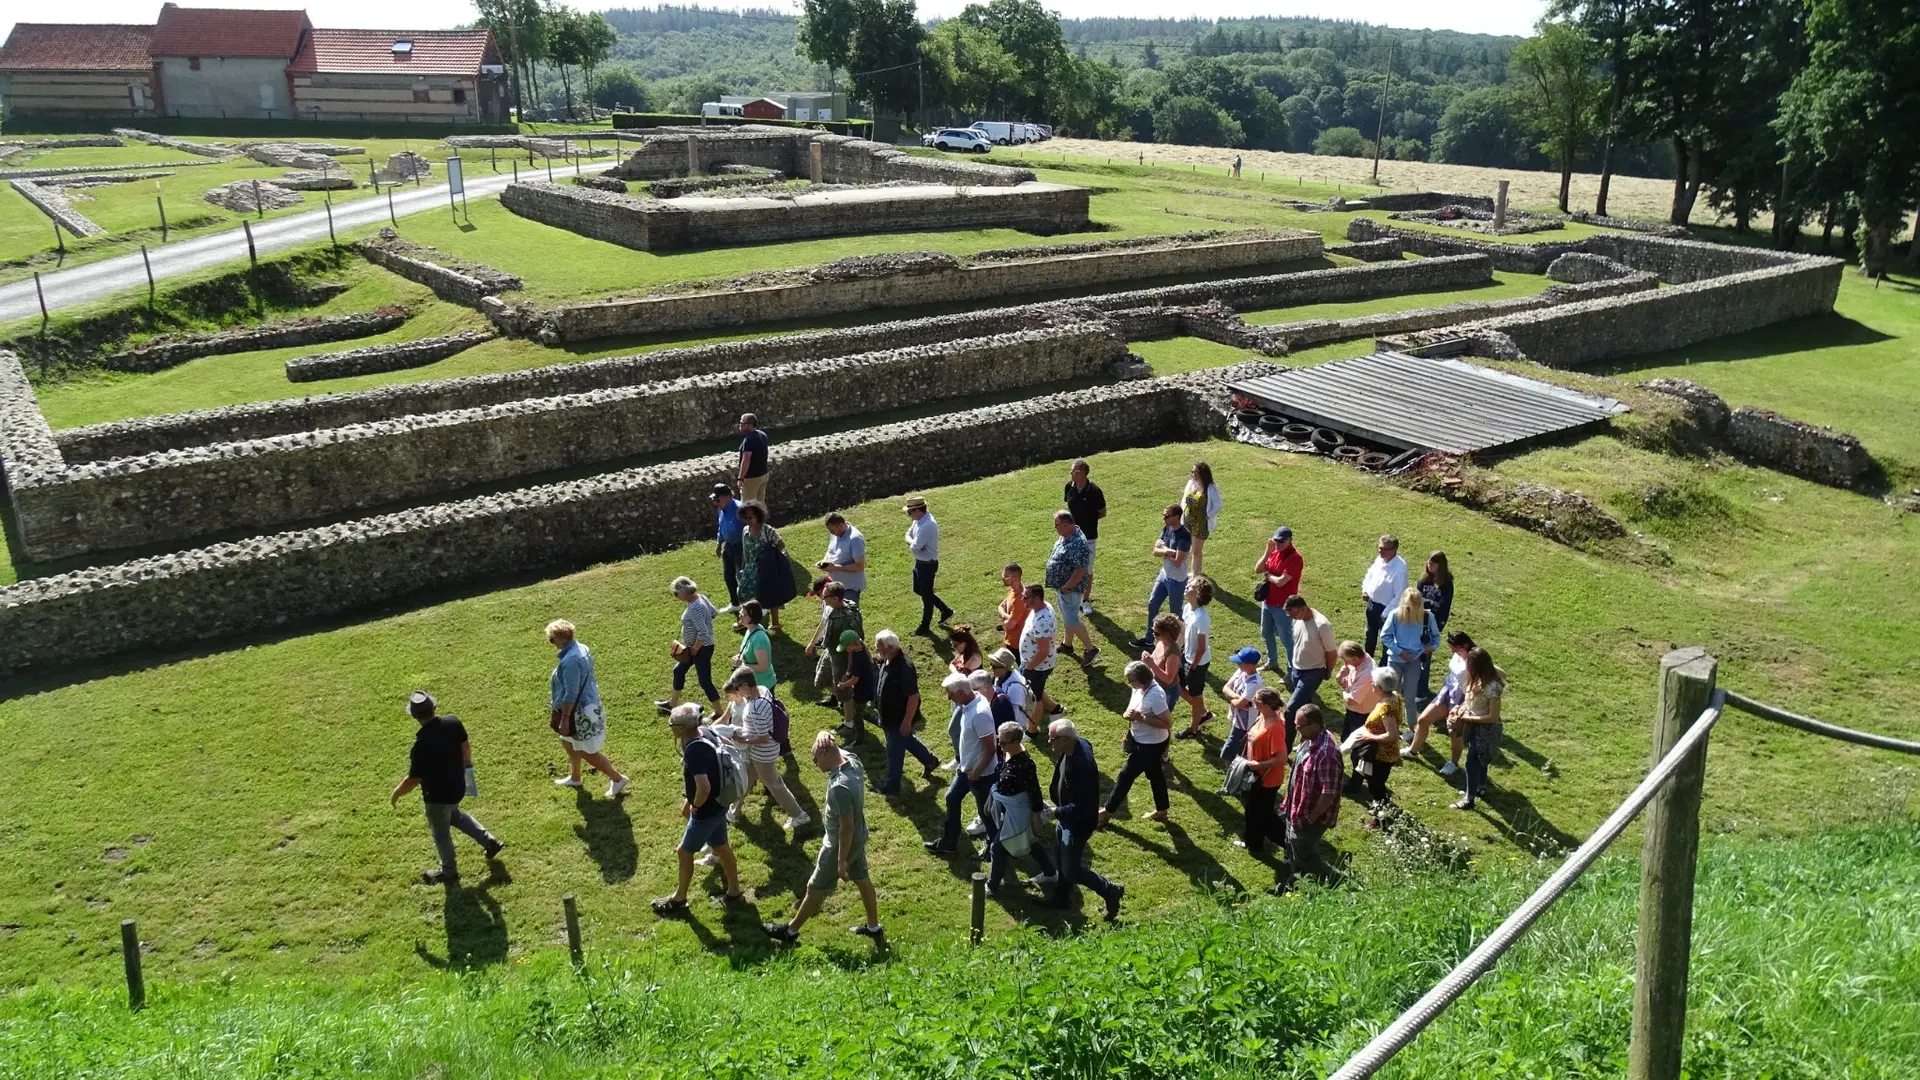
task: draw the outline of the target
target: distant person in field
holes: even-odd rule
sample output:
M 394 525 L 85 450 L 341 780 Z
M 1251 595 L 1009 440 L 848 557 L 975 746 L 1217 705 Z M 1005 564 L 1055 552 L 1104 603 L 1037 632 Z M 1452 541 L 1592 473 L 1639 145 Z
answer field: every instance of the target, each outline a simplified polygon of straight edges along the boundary
M 742 548 L 743 524 L 740 515 L 741 502 L 734 497 L 731 487 L 724 483 L 715 483 L 712 487 L 710 497 L 716 509 L 716 554 L 722 559 L 724 579 L 728 594 L 728 605 L 721 611 L 730 612 L 740 603 L 739 576 L 743 558 Z
M 1339 748 L 1326 729 L 1318 705 L 1305 705 L 1294 716 L 1298 747 L 1284 804 L 1287 829 L 1288 865 L 1282 873 L 1281 888 L 1289 887 L 1293 876 L 1304 873 L 1330 884 L 1333 876 L 1322 854 L 1321 845 L 1327 831 L 1337 824 L 1344 775 Z
M 1360 589 L 1361 598 L 1365 604 L 1366 620 L 1365 648 L 1370 655 L 1375 655 L 1380 633 L 1388 611 L 1397 605 L 1407 586 L 1408 571 L 1405 563 L 1398 553 L 1399 542 L 1392 534 L 1379 537 L 1376 557 L 1364 574 Z
M 606 722 L 590 650 L 577 639 L 574 624 L 563 619 L 551 622 L 546 628 L 547 641 L 558 651 L 557 663 L 550 677 L 550 727 L 559 734 L 569 760 L 569 775 L 553 781 L 558 786 L 582 789 L 582 763 L 590 764 L 610 781 L 605 797 L 617 798 L 626 790 L 630 778 L 618 770 L 603 752 L 606 735 Z
M 1123 718 L 1129 722 L 1129 730 L 1123 744 L 1127 757 L 1098 816 L 1099 824 L 1105 825 L 1124 803 L 1135 780 L 1144 774 L 1150 784 L 1155 810 L 1143 816 L 1147 821 L 1166 822 L 1169 803 L 1164 761 L 1171 739 L 1172 720 L 1167 700 L 1145 663 L 1134 661 L 1125 667 L 1124 678 L 1131 691 L 1131 697 Z
M 429 884 L 457 885 L 460 880 L 451 832 L 456 828 L 480 844 L 488 860 L 494 859 L 505 845 L 459 806 L 463 796 L 475 793 L 470 740 L 467 731 L 456 716 L 438 714 L 435 700 L 424 691 L 411 694 L 407 712 L 418 725 L 410 755 L 409 772 L 391 793 L 390 805 L 397 806 L 399 799 L 416 788 L 421 788 L 426 819 L 439 859 L 439 867 L 425 871 L 422 878 Z
M 1367 716 L 1361 729 L 1354 734 L 1355 744 L 1352 753 L 1353 772 L 1348 783 L 1348 794 L 1359 795 L 1364 789 L 1367 799 L 1376 803 L 1384 801 L 1391 795 L 1386 783 L 1393 769 L 1401 761 L 1401 730 L 1404 723 L 1405 711 L 1399 671 L 1391 668 L 1375 668 L 1372 674 L 1379 699 Z
M 825 522 L 829 540 L 824 556 L 815 566 L 841 585 L 847 602 L 856 604 L 867 587 L 866 561 L 866 539 L 842 514 L 835 512 L 827 515 Z
M 1241 155 L 1236 154 L 1232 166 L 1232 174 L 1233 178 L 1237 179 L 1241 178 L 1243 161 Z
M 875 694 L 880 725 L 886 742 L 887 772 L 878 793 L 888 795 L 900 794 L 905 757 L 911 753 L 922 766 L 924 779 L 930 783 L 936 781 L 935 770 L 941 762 L 915 735 L 915 723 L 921 712 L 921 693 L 917 674 L 896 633 L 890 629 L 884 629 L 874 636 L 873 652 L 877 666 Z
M 1108 509 L 1104 493 L 1099 486 L 1090 480 L 1090 464 L 1084 459 L 1075 459 L 1070 468 L 1070 474 L 1063 491 L 1063 504 L 1086 539 L 1088 550 L 1088 576 L 1082 598 L 1083 613 L 1091 614 L 1093 610 L 1093 563 L 1097 555 L 1097 545 L 1101 520 L 1107 515 Z
M 768 922 L 762 927 L 773 940 L 786 944 L 794 943 L 804 925 L 815 915 L 843 879 L 854 883 L 860 894 L 867 921 L 849 928 L 851 933 L 881 941 L 884 933 L 879 920 L 877 895 L 869 875 L 867 852 L 868 830 L 864 806 L 865 792 L 864 770 L 858 759 L 844 752 L 831 732 L 822 731 L 816 736 L 812 750 L 812 761 L 829 777 L 825 798 L 825 831 L 813 871 L 806 884 L 804 896 L 793 916 L 786 923 Z
M 953 611 L 936 593 L 936 580 L 939 567 L 939 523 L 929 511 L 924 497 L 914 496 L 906 500 L 904 510 L 909 520 L 905 541 L 914 560 L 912 583 L 914 593 L 921 598 L 923 610 L 921 619 L 915 633 L 924 636 L 931 636 L 934 613 L 938 609 L 940 626 L 946 627 Z
M 1223 499 L 1208 462 L 1196 461 L 1181 495 L 1182 520 L 1192 537 L 1192 555 L 1188 569 L 1190 576 L 1204 573 L 1204 551 L 1207 540 L 1217 528 Z
M 1506 674 L 1496 666 L 1487 650 L 1476 646 L 1467 652 L 1462 704 L 1451 713 L 1450 720 L 1463 725 L 1466 754 L 1464 798 L 1453 804 L 1453 809 L 1468 810 L 1475 808 L 1476 800 L 1486 794 L 1490 786 L 1489 772 L 1492 759 L 1498 750 L 1503 730 L 1501 707 L 1507 684 Z
M 1059 848 L 1059 866 L 1046 900 L 1049 907 L 1068 908 L 1079 885 L 1091 888 L 1105 903 L 1105 917 L 1109 921 L 1117 920 L 1125 887 L 1105 878 L 1086 865 L 1087 845 L 1091 834 L 1098 824 L 1100 779 L 1091 743 L 1080 736 L 1071 720 L 1058 719 L 1048 726 L 1048 745 L 1056 761 L 1050 787 L 1052 806 L 1042 813 L 1043 820 L 1050 820 L 1056 824 Z
M 1297 711 L 1317 699 L 1318 689 L 1336 667 L 1339 661 L 1331 624 L 1324 615 L 1311 607 L 1303 595 L 1296 594 L 1288 600 L 1285 610 L 1293 623 L 1294 650 L 1292 664 L 1294 676 L 1293 689 L 1284 709 L 1291 742 L 1297 743 L 1296 720 Z
M 767 505 L 767 490 L 770 474 L 770 446 L 768 436 L 760 430 L 757 415 L 747 412 L 739 418 L 738 429 L 742 436 L 739 451 L 737 486 L 744 501 L 760 503 L 763 507 Z
M 1282 526 L 1275 530 L 1260 561 L 1256 565 L 1256 592 L 1262 583 L 1266 587 L 1261 600 L 1261 631 L 1267 651 L 1267 668 L 1285 676 L 1284 688 L 1291 689 L 1293 679 L 1290 666 L 1293 649 L 1292 621 L 1286 614 L 1286 602 L 1300 590 L 1304 559 L 1294 544 L 1294 535 L 1290 527 Z
M 674 662 L 671 697 L 654 702 L 661 716 L 669 715 L 673 707 L 679 704 L 689 670 L 694 672 L 711 711 L 717 712 L 720 695 L 713 681 L 711 670 L 716 643 L 714 623 L 718 613 L 713 604 L 702 594 L 692 579 L 682 576 L 672 582 L 671 588 L 676 599 L 683 604 L 679 637 L 670 645 L 670 654 Z
M 1060 634 L 1067 640 L 1060 648 L 1064 653 L 1077 636 L 1085 647 L 1079 663 L 1084 667 L 1091 667 L 1099 655 L 1082 618 L 1082 598 L 1090 570 L 1091 553 L 1084 536 L 1069 512 L 1063 509 L 1055 512 L 1054 521 L 1057 538 L 1046 563 L 1045 586 L 1056 591 Z
M 737 903 L 744 900 L 739 878 L 737 862 L 727 833 L 728 809 L 721 800 L 722 782 L 717 736 L 701 727 L 698 706 L 683 705 L 670 714 L 668 723 L 682 754 L 683 788 L 682 817 L 686 822 L 678 848 L 678 884 L 674 894 L 652 901 L 651 908 L 660 917 L 685 917 L 689 910 L 687 899 L 695 868 L 695 855 L 704 847 L 711 847 L 713 858 L 723 872 L 726 902 Z
M 1178 504 L 1169 504 L 1163 511 L 1163 528 L 1152 548 L 1152 555 L 1161 562 L 1148 599 L 1147 632 L 1135 643 L 1141 648 L 1151 648 L 1154 625 L 1163 604 L 1169 606 L 1172 615 L 1178 618 L 1183 612 L 1185 587 L 1188 580 L 1193 537 L 1183 521 L 1183 512 Z
M 1447 555 L 1442 549 L 1432 552 L 1417 583 L 1425 608 L 1432 614 L 1437 632 L 1444 634 L 1452 610 L 1454 591 L 1454 584 Z M 1417 697 L 1423 702 L 1431 697 L 1431 667 L 1433 655 L 1430 651 L 1423 659 L 1417 687 Z M 1415 692 L 1403 690 L 1403 696 L 1410 701 L 1416 697 Z

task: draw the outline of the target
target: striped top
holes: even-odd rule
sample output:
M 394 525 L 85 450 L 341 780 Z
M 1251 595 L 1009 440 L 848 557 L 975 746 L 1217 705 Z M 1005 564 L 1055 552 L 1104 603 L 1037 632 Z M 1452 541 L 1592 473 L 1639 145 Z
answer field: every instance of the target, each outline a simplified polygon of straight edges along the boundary
M 717 610 L 705 596 L 697 593 L 694 599 L 685 605 L 681 619 L 681 632 L 680 639 L 683 645 L 695 650 L 716 644 L 714 626 Z
M 742 718 L 746 736 L 750 739 L 766 738 L 766 742 L 748 742 L 747 755 L 750 761 L 765 763 L 778 762 L 780 755 L 780 746 L 774 738 L 774 718 L 771 696 L 763 688 L 759 695 L 745 702 Z

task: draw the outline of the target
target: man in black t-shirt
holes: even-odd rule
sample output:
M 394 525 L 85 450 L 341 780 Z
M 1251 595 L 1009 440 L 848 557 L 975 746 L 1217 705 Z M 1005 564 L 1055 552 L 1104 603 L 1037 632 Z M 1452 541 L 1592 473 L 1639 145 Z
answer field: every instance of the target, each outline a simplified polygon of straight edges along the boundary
M 887 770 L 878 794 L 891 795 L 900 794 L 905 757 L 910 753 L 922 764 L 924 778 L 932 782 L 940 760 L 913 733 L 921 702 L 917 673 L 903 650 L 898 636 L 888 628 L 875 635 L 873 647 L 875 666 L 875 699 L 886 744 Z
M 756 414 L 746 413 L 739 418 L 738 429 L 742 435 L 737 479 L 742 501 L 760 503 L 765 507 L 767 498 L 766 491 L 770 470 L 770 446 L 768 436 L 759 427 Z
M 439 716 L 435 700 L 423 691 L 411 694 L 407 712 L 419 725 L 411 751 L 408 776 L 392 791 L 391 805 L 418 786 L 422 791 L 425 813 L 440 861 L 439 867 L 422 874 L 428 884 L 457 885 L 459 877 L 451 830 L 457 828 L 481 845 L 490 861 L 505 846 L 459 806 L 462 797 L 474 793 L 470 742 L 467 731 L 455 715 Z
M 722 870 L 726 885 L 725 899 L 732 904 L 743 899 L 736 858 L 730 846 L 727 825 L 728 807 L 721 801 L 722 775 L 715 733 L 701 727 L 702 712 L 697 705 L 682 705 L 671 712 L 667 720 L 683 754 L 683 818 L 687 822 L 678 848 L 678 886 L 674 894 L 652 901 L 652 910 L 661 917 L 685 917 L 689 911 L 687 899 L 695 868 L 695 857 L 703 847 L 709 847 Z
M 1090 480 L 1090 468 L 1086 459 L 1076 459 L 1071 466 L 1070 477 L 1064 488 L 1063 497 L 1064 505 L 1083 534 L 1088 546 L 1089 562 L 1081 600 L 1082 613 L 1091 614 L 1093 563 L 1096 556 L 1100 520 L 1107 515 L 1107 506 L 1103 491 Z

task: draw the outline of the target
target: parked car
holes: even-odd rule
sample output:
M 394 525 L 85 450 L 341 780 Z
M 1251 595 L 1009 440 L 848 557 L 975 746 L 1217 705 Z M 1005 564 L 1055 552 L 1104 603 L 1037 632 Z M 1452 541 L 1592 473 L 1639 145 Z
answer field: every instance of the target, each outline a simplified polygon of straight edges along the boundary
M 1010 145 L 1015 141 L 1013 124 L 1005 122 L 980 121 L 970 125 L 971 130 L 975 131 L 992 143 L 1000 145 Z
M 928 145 L 940 150 L 961 153 L 988 153 L 991 149 L 991 143 L 983 133 L 973 129 L 952 128 L 940 130 L 933 135 Z

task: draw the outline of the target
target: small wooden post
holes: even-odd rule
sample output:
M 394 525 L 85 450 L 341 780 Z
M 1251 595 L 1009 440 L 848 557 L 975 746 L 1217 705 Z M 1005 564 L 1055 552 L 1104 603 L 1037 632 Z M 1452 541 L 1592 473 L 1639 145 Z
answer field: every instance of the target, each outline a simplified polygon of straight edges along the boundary
M 986 895 L 987 874 L 980 872 L 976 872 L 971 875 L 972 893 L 970 942 L 976 946 L 983 941 L 985 925 Z
M 163 196 L 156 195 L 156 204 L 158 208 L 163 242 L 166 242 L 169 229 L 164 209 Z
M 497 174 L 498 170 L 497 163 L 497 148 L 490 148 L 490 159 L 492 171 Z
M 583 966 L 583 955 L 580 926 L 575 895 L 569 892 L 562 897 L 570 957 L 574 967 Z
M 41 275 L 36 270 L 33 274 L 38 299 L 44 325 L 49 319 L 48 311 L 41 282 Z
M 257 269 L 257 254 L 254 240 L 250 224 L 243 219 L 243 227 L 247 244 L 251 269 Z
M 252 192 L 256 202 L 256 207 L 257 217 L 263 219 L 264 217 L 264 207 L 260 197 L 259 181 L 255 179 L 251 181 Z
M 58 222 L 53 222 L 52 225 L 56 240 L 56 246 L 59 253 L 62 257 L 66 253 L 62 234 L 60 226 Z
M 1628 1080 L 1679 1080 L 1686 1020 L 1692 910 L 1699 842 L 1699 812 L 1704 788 L 1706 747 L 1704 742 L 1650 803 L 1645 818 L 1631 1035 L 1628 1066 Z M 1653 729 L 1652 761 L 1660 762 L 1708 705 L 1716 684 L 1717 662 L 1703 647 L 1680 648 L 1662 657 L 1659 702 Z
M 1509 180 L 1498 180 L 1498 190 L 1496 200 L 1494 228 L 1497 232 L 1505 226 L 1509 188 Z
M 512 177 L 514 183 L 518 183 L 518 176 L 517 159 L 512 161 Z
M 141 952 L 136 923 L 134 919 L 123 919 L 120 924 L 125 975 L 127 984 L 130 1008 L 137 1011 L 143 1008 L 145 999 Z
M 150 262 L 147 245 L 141 244 L 141 250 L 146 274 L 149 284 L 149 303 L 151 308 L 155 299 L 155 283 Z
M 393 196 L 391 186 L 387 192 L 387 199 L 389 204 L 390 220 L 393 226 L 397 229 L 397 215 L 394 208 Z
M 550 183 L 554 180 L 552 166 L 552 156 L 549 154 L 546 158 L 546 169 Z
M 324 192 L 325 198 L 325 205 L 327 218 L 329 229 L 330 243 L 334 248 L 338 248 L 337 237 L 335 234 L 333 217 L 331 207 L 331 198 L 330 191 Z

